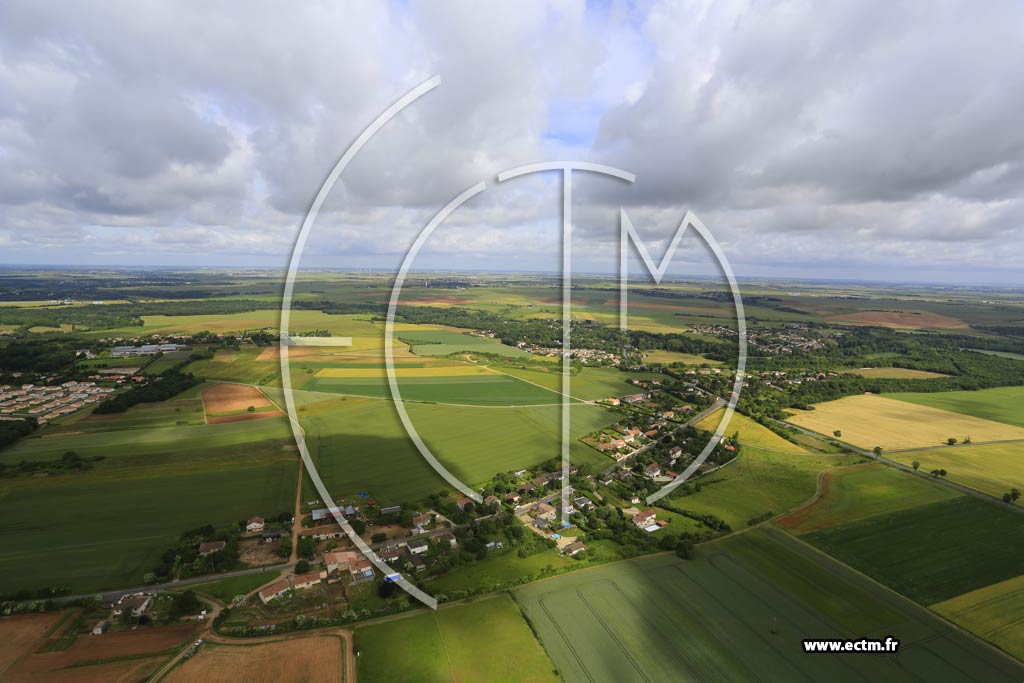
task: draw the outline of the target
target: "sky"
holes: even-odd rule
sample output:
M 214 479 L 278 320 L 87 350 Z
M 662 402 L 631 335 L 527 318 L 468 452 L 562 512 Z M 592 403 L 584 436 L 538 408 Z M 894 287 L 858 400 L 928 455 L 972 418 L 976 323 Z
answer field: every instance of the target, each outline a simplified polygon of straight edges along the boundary
M 635 183 L 576 173 L 572 214 L 574 270 L 613 273 L 618 265 L 621 208 L 658 260 L 688 209 L 710 229 L 739 277 L 835 278 L 1024 285 L 1024 4 L 1017 2 L 557 2 L 553 3 L 385 2 L 268 3 L 46 2 L 0 2 L 0 264 L 286 267 L 301 222 L 328 172 L 366 126 L 404 93 L 436 74 L 443 83 L 386 124 L 346 169 L 321 211 L 300 261 L 304 267 L 396 269 L 425 224 L 454 197 L 482 180 L 487 189 L 460 208 L 426 241 L 413 269 L 559 270 L 561 201 L 559 178 L 551 173 L 496 183 L 496 173 L 525 164 L 570 159 L 610 165 L 637 174 Z M 691 231 L 668 268 L 671 275 L 706 275 L 717 270 L 708 250 Z

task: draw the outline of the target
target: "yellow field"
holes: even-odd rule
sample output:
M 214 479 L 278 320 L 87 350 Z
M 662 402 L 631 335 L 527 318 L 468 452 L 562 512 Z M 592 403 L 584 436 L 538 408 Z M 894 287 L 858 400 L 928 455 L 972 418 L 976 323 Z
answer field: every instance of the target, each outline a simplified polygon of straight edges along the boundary
M 982 588 L 933 605 L 930 609 L 997 645 L 1019 659 L 1024 659 L 1024 574 L 1017 577 Z
M 735 411 L 726 430 L 726 436 L 738 432 L 740 443 L 769 450 L 796 453 L 809 453 L 806 449 L 783 438 L 762 425 Z M 698 428 L 710 431 L 716 430 L 725 410 L 720 409 L 695 424 Z
M 491 370 L 483 366 L 465 365 L 445 367 L 406 367 L 396 366 L 395 371 L 396 376 L 405 378 L 428 377 L 479 376 L 490 376 L 496 374 Z M 328 378 L 372 378 L 386 376 L 386 370 L 383 366 L 376 368 L 327 368 L 319 370 L 316 374 L 317 377 Z
M 690 365 L 699 365 L 703 364 L 716 365 L 721 365 L 719 361 L 710 360 L 698 355 L 660 350 L 654 350 L 643 353 L 645 360 L 652 363 L 659 363 L 668 364 L 680 362 Z
M 793 411 L 787 422 L 830 436 L 834 430 L 842 430 L 841 440 L 868 450 L 877 445 L 887 450 L 925 447 L 941 445 L 950 436 L 961 440 L 968 435 L 976 442 L 1024 439 L 1024 429 L 988 420 L 868 394 L 864 394 L 819 404 L 811 411 Z
M 862 368 L 845 371 L 848 374 L 853 374 L 860 375 L 867 378 L 886 378 L 909 379 L 922 379 L 937 378 L 947 376 L 940 373 L 911 369 L 888 367 L 881 368 Z
M 901 453 L 892 453 L 887 457 L 908 465 L 915 461 L 920 462 L 920 469 L 926 471 L 937 469 L 947 469 L 949 479 L 1001 498 L 1011 488 L 1024 489 L 1024 441 L 1015 443 L 987 444 L 939 448 Z

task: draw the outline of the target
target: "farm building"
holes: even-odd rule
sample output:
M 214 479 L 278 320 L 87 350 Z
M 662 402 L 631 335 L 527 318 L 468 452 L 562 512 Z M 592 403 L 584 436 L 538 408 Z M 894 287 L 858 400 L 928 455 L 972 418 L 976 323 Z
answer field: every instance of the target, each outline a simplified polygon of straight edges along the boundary
M 283 530 L 277 529 L 275 530 L 266 531 L 261 534 L 261 538 L 262 542 L 266 543 L 270 543 L 277 540 L 281 539 L 284 535 Z
M 213 541 L 201 543 L 199 546 L 199 554 L 202 556 L 207 556 L 220 551 L 226 547 L 226 542 L 222 540 L 220 541 Z
M 265 522 L 263 518 L 258 516 L 254 516 L 247 520 L 246 529 L 249 532 L 263 532 Z
M 136 593 L 122 596 L 113 607 L 112 612 L 112 616 L 119 617 L 126 613 L 133 618 L 137 618 L 147 613 L 152 606 L 155 595 L 147 593 Z
M 402 509 L 401 505 L 393 505 L 391 506 L 385 506 L 380 509 L 380 513 L 383 515 L 395 515 L 400 514 Z
M 102 635 L 107 629 L 109 625 L 108 621 L 104 619 L 96 623 L 91 631 L 91 635 Z
M 562 555 L 573 556 L 580 552 L 586 550 L 586 546 L 581 541 L 576 541 L 565 546 L 562 550 Z

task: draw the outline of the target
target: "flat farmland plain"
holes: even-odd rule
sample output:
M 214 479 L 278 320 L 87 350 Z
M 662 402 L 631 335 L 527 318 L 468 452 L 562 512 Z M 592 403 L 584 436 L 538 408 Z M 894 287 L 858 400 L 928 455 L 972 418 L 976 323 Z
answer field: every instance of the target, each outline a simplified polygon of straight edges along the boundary
M 932 610 L 997 645 L 1024 662 L 1024 574 L 1015 578 L 985 587 L 931 606 Z
M 686 562 L 670 555 L 659 555 L 608 565 L 525 586 L 512 592 L 566 681 L 751 681 L 827 680 L 834 681 L 1018 681 L 1024 673 L 1024 666 L 951 629 L 933 614 L 873 584 L 869 580 L 780 532 L 763 529 L 699 546 L 697 560 Z M 898 658 L 886 655 L 856 656 L 810 656 L 803 653 L 801 639 L 812 635 L 817 638 L 896 637 L 902 642 Z
M 829 436 L 835 430 L 842 430 L 842 440 L 861 448 L 870 449 L 877 445 L 888 450 L 938 446 L 951 437 L 961 440 L 968 435 L 975 442 L 1024 439 L 1024 428 L 954 412 L 871 394 L 863 394 L 818 404 L 810 411 L 794 410 L 785 421 Z
M 805 534 L 802 539 L 908 597 L 924 605 L 931 605 L 986 586 L 1017 577 L 1024 567 L 1024 526 L 1021 515 L 998 505 L 965 495 L 947 500 L 882 514 Z
M 999 497 L 1013 488 L 1024 491 L 1024 441 L 994 444 L 974 444 L 965 446 L 943 447 L 888 454 L 889 459 L 908 465 L 916 461 L 920 463 L 920 469 L 927 472 L 937 469 L 945 469 L 948 473 L 947 478 L 975 489 Z
M 920 405 L 1017 426 L 1024 427 L 1024 410 L 1020 410 L 1024 402 L 1024 386 L 1013 386 L 971 391 L 962 391 L 927 393 L 900 393 L 884 394 L 885 397 Z M 972 439 L 976 441 L 984 440 L 971 435 Z
M 514 603 L 506 593 L 476 601 L 442 607 L 435 611 L 357 628 L 355 632 L 356 644 L 359 649 L 358 674 L 360 682 L 389 683 L 394 681 L 431 683 L 467 681 L 513 681 L 524 683 L 557 683 L 560 679 Z
M 726 437 L 738 432 L 739 439 L 742 444 L 765 449 L 782 451 L 792 453 L 808 453 L 807 449 L 784 438 L 762 425 L 740 413 L 734 412 L 725 432 Z M 704 418 L 695 425 L 699 428 L 710 431 L 716 430 L 725 412 L 723 408 Z
M 168 683 L 206 683 L 210 681 L 245 681 L 249 683 L 276 683 L 280 681 L 293 681 L 305 683 L 342 683 L 344 679 L 345 642 L 340 635 L 318 635 L 284 639 L 272 642 L 228 644 L 213 642 L 205 643 L 198 653 L 171 671 L 164 680 Z

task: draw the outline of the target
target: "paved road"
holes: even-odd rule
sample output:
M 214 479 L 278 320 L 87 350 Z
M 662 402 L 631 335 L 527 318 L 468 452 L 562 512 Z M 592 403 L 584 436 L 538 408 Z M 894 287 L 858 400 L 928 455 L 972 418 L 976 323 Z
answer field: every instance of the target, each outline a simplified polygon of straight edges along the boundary
M 826 441 L 864 457 L 873 459 L 891 467 L 928 480 L 936 482 L 964 493 L 988 501 L 1019 513 L 1024 514 L 1024 507 L 1011 503 L 1007 503 L 1000 498 L 977 490 L 941 477 L 935 477 L 928 473 L 914 469 L 910 466 L 891 460 L 883 456 L 876 456 L 874 452 L 860 448 L 840 440 L 797 425 L 772 419 L 777 423 L 797 430 L 809 435 Z
M 280 564 L 196 577 L 157 584 L 152 584 L 103 592 L 55 597 L 54 602 L 58 604 L 65 604 L 79 599 L 98 598 L 102 601 L 115 601 L 123 595 L 140 592 L 158 592 L 170 590 L 175 590 L 185 587 L 235 577 L 289 569 L 293 567 L 293 563 L 288 562 Z

